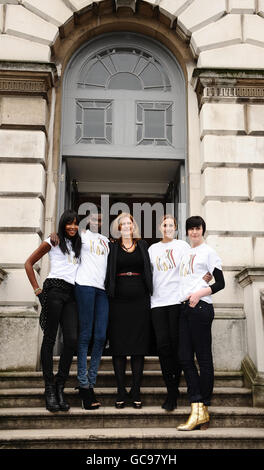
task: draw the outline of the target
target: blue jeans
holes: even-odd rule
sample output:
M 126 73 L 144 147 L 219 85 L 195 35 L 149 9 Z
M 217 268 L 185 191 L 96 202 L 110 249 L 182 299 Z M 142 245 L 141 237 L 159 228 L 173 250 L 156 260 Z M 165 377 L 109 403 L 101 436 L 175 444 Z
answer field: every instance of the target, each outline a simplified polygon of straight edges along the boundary
M 78 368 L 77 377 L 81 387 L 86 387 L 88 386 L 93 388 L 96 382 L 97 374 L 106 338 L 106 334 L 108 322 L 108 315 L 109 309 L 108 302 L 108 298 L 105 290 L 94 287 L 81 285 L 76 284 L 75 288 L 79 314 L 79 328 L 78 351 Z M 92 335 L 94 326 L 94 338 L 92 350 L 89 371 L 87 371 L 87 357 L 88 349 Z

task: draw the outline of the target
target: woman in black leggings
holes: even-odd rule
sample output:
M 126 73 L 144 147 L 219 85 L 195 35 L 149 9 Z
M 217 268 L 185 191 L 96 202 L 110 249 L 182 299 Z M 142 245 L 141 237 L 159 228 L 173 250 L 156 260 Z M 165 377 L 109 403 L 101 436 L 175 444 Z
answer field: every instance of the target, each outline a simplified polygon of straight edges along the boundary
M 58 233 L 60 241 L 59 245 L 55 247 L 51 244 L 50 237 L 43 241 L 37 250 L 30 255 L 25 264 L 26 272 L 35 294 L 38 298 L 42 306 L 40 318 L 40 324 L 44 333 L 41 350 L 41 359 L 45 389 L 46 408 L 50 411 L 68 411 L 70 407 L 66 401 L 63 393 L 65 382 L 68 377 L 72 359 L 77 347 L 78 313 L 74 292 L 75 280 L 81 249 L 81 239 L 78 233 L 78 217 L 76 213 L 68 210 L 63 213 L 60 219 Z M 50 272 L 41 289 L 38 284 L 33 267 L 46 253 L 49 253 L 50 263 Z M 59 325 L 61 325 L 63 338 L 63 349 L 60 358 L 58 372 L 55 378 L 53 372 L 53 350 Z
M 209 424 L 208 406 L 210 405 L 214 379 L 214 371 L 211 345 L 212 341 L 211 329 L 214 313 L 211 295 L 223 289 L 225 285 L 220 258 L 214 250 L 206 244 L 203 237 L 206 229 L 205 221 L 199 216 L 187 218 L 186 225 L 186 234 L 189 238 L 191 246 L 190 250 L 182 258 L 179 271 L 180 277 L 180 293 L 181 307 L 179 333 L 179 359 L 186 379 L 189 398 L 191 405 L 191 413 L 186 423 L 180 425 L 177 429 L 181 431 L 189 431 L 197 428 L 206 429 Z M 216 282 L 208 287 L 203 277 L 208 270 L 213 276 Z M 199 374 L 193 357 L 196 356 L 199 367 Z

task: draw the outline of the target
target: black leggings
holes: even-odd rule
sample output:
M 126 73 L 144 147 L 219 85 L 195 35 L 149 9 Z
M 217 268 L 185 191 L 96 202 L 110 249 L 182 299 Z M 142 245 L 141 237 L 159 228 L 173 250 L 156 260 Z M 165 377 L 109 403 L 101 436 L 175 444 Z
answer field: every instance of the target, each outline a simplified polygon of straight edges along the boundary
M 56 376 L 56 381 L 60 383 L 64 384 L 68 376 L 74 353 L 77 347 L 78 314 L 76 302 L 74 296 L 74 289 L 65 290 L 55 287 L 51 287 L 48 292 L 47 305 L 47 318 L 41 350 L 41 360 L 44 380 L 46 385 L 54 382 L 53 365 L 53 350 L 55 343 L 59 325 L 61 325 L 63 340 L 63 350 L 60 357 L 58 372 Z
M 176 396 L 178 395 L 178 389 L 181 372 L 181 368 L 179 364 L 178 355 L 179 331 L 179 325 L 180 305 L 176 304 L 176 305 L 157 307 L 151 309 L 153 326 L 154 328 L 157 344 L 157 350 L 159 357 L 163 378 L 169 394 Z
M 130 395 L 133 401 L 140 401 L 140 388 L 143 374 L 144 364 L 144 355 L 131 355 L 132 384 Z M 114 369 L 118 392 L 117 401 L 125 401 L 126 396 L 125 381 L 125 376 L 127 357 L 123 355 L 121 356 L 115 356 L 115 354 L 112 358 Z
M 202 402 L 206 405 L 210 405 L 214 382 L 214 372 L 212 352 L 211 346 L 212 342 L 211 328 L 214 315 L 214 310 L 213 305 L 203 301 L 199 301 L 195 308 L 189 306 L 187 302 L 181 306 L 179 340 L 179 356 L 187 384 L 188 393 L 190 402 Z M 194 357 L 195 355 L 199 366 L 199 374 L 195 363 Z

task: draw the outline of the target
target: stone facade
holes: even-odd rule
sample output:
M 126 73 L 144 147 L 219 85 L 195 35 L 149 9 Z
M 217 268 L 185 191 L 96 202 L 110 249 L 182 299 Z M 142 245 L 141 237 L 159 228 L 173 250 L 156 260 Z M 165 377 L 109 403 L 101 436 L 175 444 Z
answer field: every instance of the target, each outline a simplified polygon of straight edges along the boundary
M 1 243 L 0 266 L 1 270 L 0 301 L 0 366 L 1 370 L 16 369 L 37 369 L 39 357 L 37 303 L 22 266 L 26 258 L 55 226 L 56 219 L 59 175 L 62 80 L 65 69 L 73 53 L 89 39 L 109 31 L 133 31 L 155 38 L 174 54 L 182 68 L 186 80 L 188 144 L 188 187 L 189 213 L 203 215 L 207 223 L 207 240 L 222 257 L 227 289 L 215 295 L 214 351 L 216 368 L 220 370 L 240 370 L 244 357 L 249 357 L 254 365 L 260 386 L 264 371 L 263 361 L 259 361 L 252 345 L 257 341 L 259 350 L 263 349 L 263 323 L 258 323 L 258 332 L 251 311 L 258 311 L 260 301 L 259 278 L 253 276 L 246 288 L 238 275 L 246 269 L 264 269 L 263 245 L 264 235 L 263 186 L 264 160 L 264 0 L 139 0 L 135 1 L 109 0 L 0 0 L 0 167 L 2 177 L 0 183 L 0 205 L 2 217 L 0 232 Z M 47 273 L 47 260 L 35 267 L 42 281 Z

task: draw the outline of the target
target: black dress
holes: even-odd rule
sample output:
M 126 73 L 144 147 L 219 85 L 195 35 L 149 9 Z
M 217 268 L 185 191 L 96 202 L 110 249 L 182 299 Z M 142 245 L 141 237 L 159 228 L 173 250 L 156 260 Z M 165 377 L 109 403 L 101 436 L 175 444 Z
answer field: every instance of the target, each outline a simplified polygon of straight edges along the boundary
M 144 261 L 141 250 L 138 245 L 132 253 L 127 252 L 118 244 L 116 256 L 116 264 L 115 295 L 110 299 L 109 320 L 109 336 L 110 348 L 112 355 L 145 355 L 149 353 L 150 334 L 151 328 L 150 303 L 150 296 L 148 288 L 145 281 L 144 270 Z M 118 273 L 124 273 L 131 272 L 140 273 L 140 275 L 122 276 L 118 276 Z

